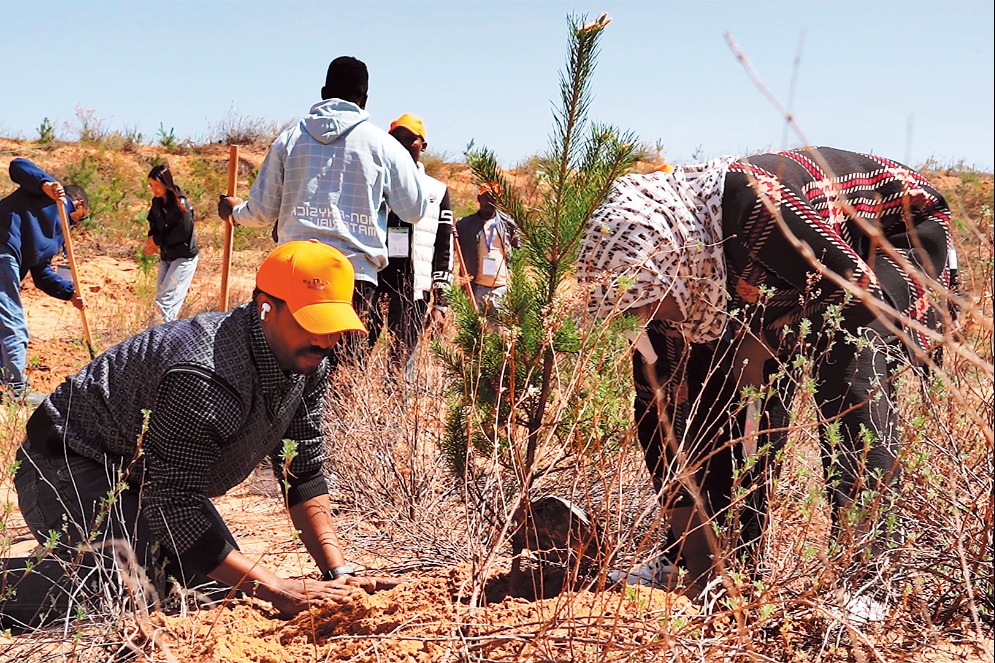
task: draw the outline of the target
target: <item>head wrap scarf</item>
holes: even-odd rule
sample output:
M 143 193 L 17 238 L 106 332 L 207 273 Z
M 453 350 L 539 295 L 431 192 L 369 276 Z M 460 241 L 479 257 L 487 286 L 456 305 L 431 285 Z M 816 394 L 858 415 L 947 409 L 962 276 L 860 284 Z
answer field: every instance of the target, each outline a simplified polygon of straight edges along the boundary
M 676 323 L 690 342 L 707 342 L 719 339 L 725 324 L 728 299 L 725 262 L 722 250 L 722 198 L 725 175 L 735 157 L 725 156 L 702 164 L 674 167 L 672 171 L 620 177 L 605 201 L 591 217 L 582 248 L 578 277 L 590 287 L 588 311 L 601 317 L 658 302 L 671 294 L 683 314 L 683 320 Z

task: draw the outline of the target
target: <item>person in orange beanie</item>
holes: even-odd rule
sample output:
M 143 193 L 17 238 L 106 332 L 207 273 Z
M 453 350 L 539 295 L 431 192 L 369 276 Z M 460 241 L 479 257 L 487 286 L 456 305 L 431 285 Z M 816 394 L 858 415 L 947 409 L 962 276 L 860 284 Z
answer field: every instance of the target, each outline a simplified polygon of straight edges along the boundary
M 446 184 L 428 175 L 420 161 L 421 154 L 427 147 L 425 125 L 419 117 L 405 113 L 391 123 L 389 132 L 411 155 L 419 170 L 420 183 L 428 201 L 428 211 L 417 224 L 406 224 L 392 212 L 387 219 L 389 265 L 378 274 L 378 284 L 373 296 L 369 320 L 370 333 L 368 339 L 371 348 L 376 342 L 385 323 L 390 335 L 390 364 L 393 369 L 403 371 L 409 379 L 414 371 L 414 354 L 426 325 L 430 304 L 433 320 L 441 320 L 447 308 L 444 291 L 451 279 L 452 229 L 453 218 L 448 188 Z M 385 302 L 386 316 L 382 309 Z

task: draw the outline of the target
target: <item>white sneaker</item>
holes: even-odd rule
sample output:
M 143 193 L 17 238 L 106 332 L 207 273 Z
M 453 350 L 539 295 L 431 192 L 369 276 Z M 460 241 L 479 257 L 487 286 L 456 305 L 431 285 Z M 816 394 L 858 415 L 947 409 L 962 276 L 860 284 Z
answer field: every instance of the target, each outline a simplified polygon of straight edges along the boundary
M 644 565 L 628 573 L 623 570 L 616 570 L 609 573 L 607 578 L 613 583 L 623 583 L 629 585 L 638 585 L 664 589 L 673 589 L 677 584 L 679 577 L 678 568 L 666 554 L 661 554 L 651 559 Z
M 845 607 L 846 615 L 851 624 L 861 626 L 885 621 L 889 613 L 889 604 L 866 595 L 857 595 L 845 599 Z

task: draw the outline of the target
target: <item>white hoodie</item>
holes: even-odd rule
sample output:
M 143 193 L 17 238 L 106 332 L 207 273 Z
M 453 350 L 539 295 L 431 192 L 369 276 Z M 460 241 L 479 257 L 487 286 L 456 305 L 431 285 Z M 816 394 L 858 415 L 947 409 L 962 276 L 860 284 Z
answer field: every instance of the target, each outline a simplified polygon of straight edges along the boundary
M 277 223 L 278 243 L 300 240 L 315 239 L 339 249 L 354 264 L 356 279 L 376 283 L 376 274 L 388 264 L 386 234 L 388 207 L 405 222 L 415 223 L 426 214 L 428 202 L 419 182 L 419 174 L 409 153 L 389 134 L 368 121 L 370 115 L 354 103 L 338 99 L 328 99 L 316 104 L 298 124 L 282 133 L 272 144 L 245 203 L 235 208 L 233 218 L 238 225 L 264 227 Z

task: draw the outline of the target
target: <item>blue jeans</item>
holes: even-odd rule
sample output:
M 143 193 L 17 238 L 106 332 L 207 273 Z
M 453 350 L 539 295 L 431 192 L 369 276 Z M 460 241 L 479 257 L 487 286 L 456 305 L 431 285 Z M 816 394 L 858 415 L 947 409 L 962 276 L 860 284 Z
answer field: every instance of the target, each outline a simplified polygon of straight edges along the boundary
M 159 307 L 164 322 L 172 321 L 177 319 L 197 267 L 199 254 L 189 258 L 179 258 L 169 261 L 160 261 L 158 267 L 157 290 L 155 302 Z
M 20 294 L 20 275 L 19 266 L 15 257 L 5 252 L 0 252 L 0 385 L 19 396 L 27 389 L 25 373 L 27 358 L 27 347 L 29 338 L 28 329 Z

